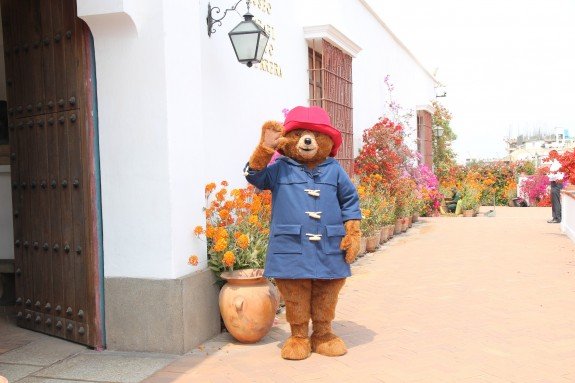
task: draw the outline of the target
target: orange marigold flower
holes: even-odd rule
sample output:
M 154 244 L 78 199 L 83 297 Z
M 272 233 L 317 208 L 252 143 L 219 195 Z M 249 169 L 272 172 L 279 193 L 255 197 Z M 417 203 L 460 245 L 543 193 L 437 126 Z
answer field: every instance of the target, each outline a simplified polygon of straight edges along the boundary
M 256 197 L 254 197 L 251 208 L 252 212 L 256 214 L 260 212 L 262 210 L 262 206 L 261 199 Z
M 222 260 L 224 266 L 227 267 L 231 267 L 234 265 L 235 259 L 234 253 L 231 251 L 226 251 L 228 252 L 224 253 Z
M 258 216 L 256 215 L 250 215 L 249 219 L 248 220 L 249 223 L 253 225 L 257 225 L 259 221 Z
M 268 228 L 264 228 L 263 230 L 262 228 L 262 232 L 264 235 L 268 235 L 270 232 L 270 230 Z
M 207 238 L 211 239 L 215 236 L 217 232 L 215 228 L 211 226 L 208 226 L 206 229 L 205 234 Z
M 224 200 L 226 193 L 227 195 L 227 190 L 224 188 L 223 187 L 216 195 L 216 199 L 221 202 Z
M 228 182 L 224 180 L 222 182 L 221 180 L 221 185 L 225 187 L 229 186 L 228 185 Z
M 194 229 L 194 233 L 197 237 L 198 236 L 204 233 L 204 230 L 202 226 L 196 226 Z
M 223 209 L 219 211 L 219 215 L 222 220 L 224 220 L 228 219 L 230 215 L 229 210 L 225 209 Z
M 227 230 L 223 227 L 217 227 L 216 230 L 215 236 L 216 240 L 223 238 L 225 239 L 229 238 L 229 234 Z
M 216 242 L 215 246 L 214 246 L 213 250 L 217 252 L 220 252 L 226 249 L 228 245 L 228 240 L 225 238 L 219 238 Z
M 237 238 L 236 243 L 240 248 L 245 250 L 248 246 L 250 241 L 249 242 L 249 238 L 246 234 L 242 234 Z
M 214 182 L 207 184 L 205 187 L 205 194 L 209 194 L 216 188 L 216 184 Z
M 192 265 L 193 266 L 197 266 L 198 264 L 198 257 L 195 255 L 193 255 L 188 258 L 188 264 Z

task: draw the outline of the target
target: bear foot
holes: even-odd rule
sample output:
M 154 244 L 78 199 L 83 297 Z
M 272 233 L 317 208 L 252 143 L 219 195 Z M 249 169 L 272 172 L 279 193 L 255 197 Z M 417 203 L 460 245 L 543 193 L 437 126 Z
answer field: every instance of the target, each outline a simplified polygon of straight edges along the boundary
M 312 351 L 319 354 L 327 356 L 340 356 L 346 354 L 347 350 L 344 341 L 340 338 L 332 333 L 329 333 L 321 335 L 312 334 L 311 341 L 312 347 Z
M 302 360 L 308 358 L 311 354 L 311 346 L 310 339 L 308 338 L 297 337 L 291 336 L 286 341 L 282 349 L 281 354 L 282 358 L 290 360 Z

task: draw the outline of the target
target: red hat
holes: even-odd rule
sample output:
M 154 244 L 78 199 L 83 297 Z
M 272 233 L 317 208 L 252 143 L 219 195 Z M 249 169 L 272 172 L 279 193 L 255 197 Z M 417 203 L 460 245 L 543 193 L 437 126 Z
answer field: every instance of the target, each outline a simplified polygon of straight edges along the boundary
M 303 129 L 323 133 L 329 136 L 333 142 L 333 146 L 330 154 L 331 158 L 335 156 L 342 142 L 342 137 L 340 132 L 332 126 L 329 116 L 325 110 L 320 107 L 314 106 L 309 107 L 297 106 L 289 111 L 286 116 L 284 124 L 285 134 L 296 129 Z

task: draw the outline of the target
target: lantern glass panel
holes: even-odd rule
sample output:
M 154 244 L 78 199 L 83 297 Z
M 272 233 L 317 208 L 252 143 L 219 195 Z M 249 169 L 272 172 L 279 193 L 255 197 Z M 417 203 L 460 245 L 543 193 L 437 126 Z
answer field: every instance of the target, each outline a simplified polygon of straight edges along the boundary
M 256 56 L 256 51 L 258 39 L 258 33 L 248 33 L 244 34 L 238 34 L 230 35 L 235 52 L 239 61 L 255 60 Z

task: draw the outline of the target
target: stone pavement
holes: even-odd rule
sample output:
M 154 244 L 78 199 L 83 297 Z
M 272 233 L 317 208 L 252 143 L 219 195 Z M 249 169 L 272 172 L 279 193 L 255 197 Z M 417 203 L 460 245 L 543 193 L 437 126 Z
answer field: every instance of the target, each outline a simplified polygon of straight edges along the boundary
M 560 232 L 559 225 L 547 224 L 551 208 L 497 208 L 495 217 L 458 218 L 425 218 L 406 233 L 395 237 L 378 252 L 367 255 L 353 265 L 353 274 L 341 292 L 334 329 L 348 344 L 348 354 L 335 359 L 315 354 L 303 361 L 286 361 L 280 358 L 280 346 L 290 333 L 284 315 L 280 315 L 270 334 L 255 345 L 241 345 L 224 333 L 183 356 L 88 351 L 84 348 L 23 330 L 11 331 L 13 343 L 6 346 L 0 325 L 0 375 L 9 375 L 11 382 L 38 383 L 56 383 L 80 381 L 157 383 L 164 382 L 423 382 L 429 383 L 460 382 L 516 382 L 575 383 L 575 245 Z M 27 344 L 24 337 L 39 337 Z M 38 351 L 43 348 L 55 350 L 43 353 Z
M 42 334 L 16 327 L 13 312 L 0 313 L 0 376 L 5 376 L 10 382 L 29 383 L 75 383 L 102 382 L 137 383 L 172 361 L 176 360 L 177 356 L 140 353 L 127 353 L 107 351 L 101 352 L 92 351 L 86 347 Z

